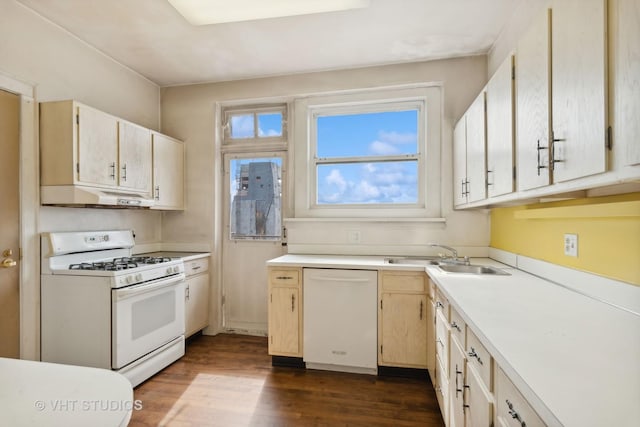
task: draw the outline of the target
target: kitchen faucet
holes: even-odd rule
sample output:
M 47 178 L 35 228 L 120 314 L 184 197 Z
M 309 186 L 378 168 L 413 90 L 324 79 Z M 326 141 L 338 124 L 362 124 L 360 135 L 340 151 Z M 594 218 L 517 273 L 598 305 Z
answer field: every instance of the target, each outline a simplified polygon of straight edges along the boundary
M 429 248 L 430 247 L 436 247 L 440 248 L 445 249 L 451 252 L 451 256 L 452 257 L 448 258 L 442 255 L 439 255 L 444 259 L 442 260 L 446 259 L 448 262 L 457 263 L 463 263 L 467 265 L 469 264 L 469 257 L 467 256 L 464 257 L 463 260 L 459 260 L 457 251 L 453 248 L 449 246 L 444 245 L 435 243 L 428 243 Z

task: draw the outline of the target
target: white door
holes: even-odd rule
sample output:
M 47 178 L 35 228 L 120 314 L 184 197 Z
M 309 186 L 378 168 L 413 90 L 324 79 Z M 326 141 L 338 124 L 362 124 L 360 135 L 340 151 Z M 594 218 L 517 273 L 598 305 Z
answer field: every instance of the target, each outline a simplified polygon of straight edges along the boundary
M 267 331 L 267 303 L 268 287 L 266 261 L 286 253 L 286 248 L 283 244 L 282 228 L 282 190 L 284 186 L 285 173 L 284 166 L 286 164 L 284 151 L 272 153 L 228 154 L 224 157 L 225 192 L 224 215 L 224 232 L 222 254 L 223 329 L 228 330 L 236 330 L 252 333 L 263 333 Z
M 0 154 L 0 197 L 0 357 L 19 358 L 19 269 L 17 265 L 19 258 L 20 216 L 19 199 L 19 127 L 20 97 L 14 94 L 0 90 Z

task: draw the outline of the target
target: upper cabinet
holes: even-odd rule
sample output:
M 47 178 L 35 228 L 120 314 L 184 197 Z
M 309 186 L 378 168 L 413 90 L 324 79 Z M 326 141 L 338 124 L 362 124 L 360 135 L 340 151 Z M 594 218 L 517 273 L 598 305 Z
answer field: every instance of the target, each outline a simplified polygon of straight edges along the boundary
M 514 109 L 513 86 L 515 75 L 514 57 L 510 55 L 497 70 L 487 84 L 486 93 L 487 150 L 487 192 L 489 197 L 510 193 L 514 191 Z
M 531 25 L 519 41 L 517 46 L 518 60 L 518 75 L 516 80 L 517 106 L 517 151 L 517 185 L 519 190 L 525 190 L 550 185 L 549 150 L 551 137 L 550 118 L 550 11 L 547 9 L 532 20 Z
M 485 92 L 483 91 L 470 106 L 466 114 L 466 160 L 468 201 L 471 202 L 482 200 L 486 198 L 486 139 Z
M 613 112 L 613 143 L 617 156 L 616 163 L 622 166 L 640 165 L 640 18 L 640 3 L 636 0 L 609 0 L 610 12 L 610 48 L 612 88 L 613 101 L 611 105 Z
M 46 204 L 82 204 L 65 196 L 58 200 L 58 195 L 65 194 L 57 190 L 65 188 L 90 188 L 135 196 L 149 203 L 141 206 L 149 206 L 154 196 L 157 209 L 183 209 L 184 154 L 181 142 L 72 100 L 40 103 L 40 182 L 46 192 Z
M 153 186 L 155 203 L 153 209 L 165 209 L 180 210 L 184 208 L 184 150 L 182 142 L 158 133 L 152 131 L 153 145 Z
M 551 45 L 552 83 L 551 93 L 552 105 L 552 138 L 551 154 L 553 165 L 553 182 L 560 182 L 598 173 L 605 172 L 607 165 L 607 95 L 606 0 L 555 0 L 552 5 Z
M 577 193 L 583 197 L 637 191 L 640 187 L 640 93 L 640 3 L 636 0 L 553 0 L 532 21 L 517 42 L 515 56 L 509 56 L 490 79 L 480 96 L 486 96 L 486 181 L 487 193 L 485 198 L 471 197 L 474 187 L 470 169 L 482 167 L 483 158 L 476 153 L 471 158 L 470 142 L 480 131 L 470 119 L 471 106 L 454 130 L 454 206 L 470 207 L 531 202 L 535 199 L 557 195 L 563 198 Z M 466 149 L 465 164 L 459 153 Z M 516 73 L 509 74 L 510 62 Z
M 121 187 L 144 193 L 149 195 L 151 188 L 152 159 L 151 134 L 151 130 L 126 122 L 119 122 L 119 155 L 118 159 L 119 169 L 119 183 Z

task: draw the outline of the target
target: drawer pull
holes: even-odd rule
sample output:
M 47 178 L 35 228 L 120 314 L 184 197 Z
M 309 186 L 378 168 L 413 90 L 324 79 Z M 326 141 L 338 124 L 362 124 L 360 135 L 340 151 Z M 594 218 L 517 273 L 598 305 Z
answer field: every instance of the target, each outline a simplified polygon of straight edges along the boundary
M 463 389 L 459 388 L 458 381 L 458 375 L 462 375 L 463 373 L 463 372 L 458 370 L 458 366 L 456 363 L 456 368 L 455 374 L 456 374 L 455 378 L 456 394 L 456 399 L 459 393 L 463 392 Z
M 513 407 L 513 404 L 507 399 L 506 398 L 506 402 L 509 409 L 508 413 L 510 414 L 513 419 L 515 419 L 519 422 L 520 422 L 521 427 L 526 427 L 526 423 L 525 422 L 518 413 Z
M 471 346 L 471 351 L 468 352 L 468 356 L 472 358 L 476 358 L 479 364 L 483 366 L 483 362 L 480 357 L 476 352 L 474 348 L 472 347 Z
M 196 266 L 192 267 L 192 270 L 198 270 L 202 267 L 200 266 Z
M 295 296 L 293 293 L 291 297 L 291 302 L 292 312 L 294 312 L 295 308 Z
M 455 329 L 459 332 L 463 332 L 462 331 L 459 325 L 455 322 L 455 321 L 451 323 L 451 327 Z
M 291 280 L 294 278 L 291 276 L 277 276 L 276 279 L 281 280 Z
M 423 318 L 423 301 L 420 301 L 420 320 L 424 319 Z

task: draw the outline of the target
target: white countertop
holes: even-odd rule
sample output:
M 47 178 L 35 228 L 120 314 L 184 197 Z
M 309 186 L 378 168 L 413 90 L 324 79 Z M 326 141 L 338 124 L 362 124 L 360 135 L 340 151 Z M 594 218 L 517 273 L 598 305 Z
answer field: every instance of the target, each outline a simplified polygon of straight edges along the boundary
M 383 257 L 286 255 L 266 263 L 271 266 L 306 266 L 330 268 L 352 268 L 426 270 L 474 332 L 482 341 L 508 376 L 547 424 L 582 427 L 622 426 L 637 426 L 640 418 L 640 316 L 585 296 L 540 278 L 489 259 L 472 259 L 471 263 L 507 267 L 511 275 L 506 276 L 447 273 L 434 266 L 425 267 L 385 264 Z
M 88 426 L 97 427 L 101 426 L 108 427 L 127 426 L 134 406 L 132 385 L 124 376 L 110 370 L 14 359 L 0 358 L 0 425 L 16 427 L 48 426 L 83 427 Z

